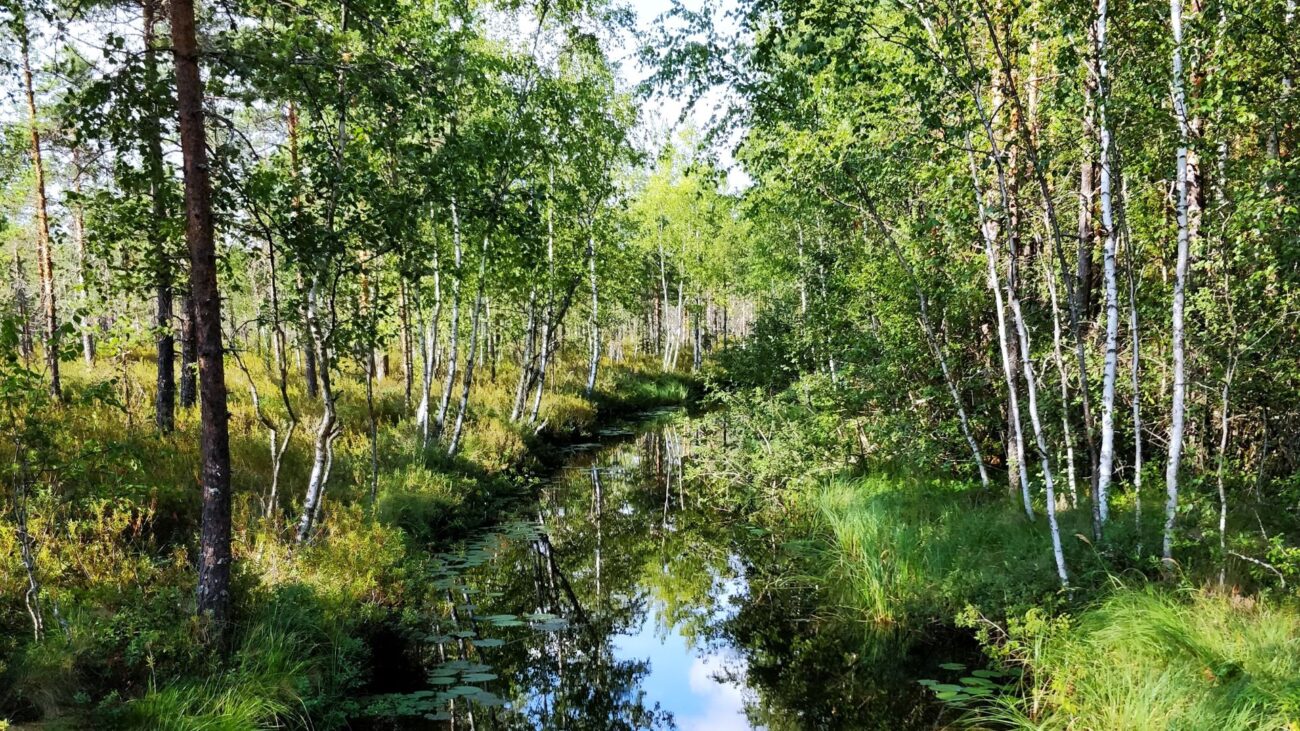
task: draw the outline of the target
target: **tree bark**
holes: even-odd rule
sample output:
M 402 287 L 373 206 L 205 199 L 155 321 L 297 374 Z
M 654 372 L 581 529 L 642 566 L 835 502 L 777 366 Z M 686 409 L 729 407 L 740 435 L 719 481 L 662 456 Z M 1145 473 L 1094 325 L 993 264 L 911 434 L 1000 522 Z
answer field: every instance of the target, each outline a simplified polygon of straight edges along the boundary
M 81 161 L 81 147 L 74 147 L 72 151 L 73 165 L 73 186 L 77 201 L 73 211 L 73 235 L 77 266 L 77 281 L 82 305 L 88 307 L 90 300 L 89 287 L 86 276 L 88 264 L 85 242 L 85 228 L 84 207 L 81 202 L 83 168 Z M 81 335 L 83 360 L 87 366 L 93 366 L 95 357 L 95 339 L 92 327 L 88 325 L 83 326 Z
M 177 95 L 185 187 L 186 237 L 190 255 L 190 282 L 195 304 L 201 394 L 202 511 L 197 608 L 200 615 L 209 617 L 216 640 L 222 637 L 230 618 L 231 530 L 230 460 L 227 401 L 221 331 L 221 305 L 217 271 L 203 107 L 203 85 L 200 77 L 193 0 L 171 0 L 171 24 L 177 83 Z
M 1234 352 L 1225 372 L 1221 393 L 1220 416 L 1220 434 L 1216 480 L 1219 504 L 1218 525 L 1220 556 L 1221 565 L 1219 577 L 1219 586 L 1222 590 L 1226 582 L 1226 572 L 1227 550 L 1226 531 L 1228 504 L 1225 483 L 1226 458 L 1230 431 L 1230 391 L 1238 357 Z
M 1062 408 L 1061 412 L 1062 432 L 1066 453 L 1067 477 L 1072 507 L 1077 507 L 1079 502 L 1075 461 L 1075 450 L 1073 434 L 1068 411 L 1064 406 L 1070 402 L 1069 395 L 1068 374 L 1063 353 L 1062 340 L 1062 328 L 1059 301 L 1055 281 L 1055 274 L 1047 263 L 1047 259 L 1043 258 L 1043 275 L 1048 287 L 1053 319 L 1053 359 L 1059 375 Z
M 49 393 L 57 401 L 62 401 L 63 395 L 61 390 L 57 311 L 53 279 L 53 271 L 44 167 L 29 50 L 29 35 L 25 17 L 20 19 L 19 41 L 24 84 L 28 113 L 28 130 L 35 177 L 38 270 L 41 283 L 42 305 L 45 328 L 45 355 Z
M 413 383 L 413 351 L 410 324 L 409 303 L 406 278 L 402 277 L 399 281 L 399 312 L 400 342 L 402 363 L 404 403 L 406 410 L 410 408 L 412 399 Z
M 512 421 L 518 421 L 522 416 L 527 396 L 531 391 L 537 335 L 536 289 L 535 285 L 530 288 L 526 313 L 525 340 L 520 363 L 521 369 L 510 417 Z
M 452 305 L 449 329 L 449 349 L 446 372 L 437 416 L 432 429 L 431 440 L 439 439 L 445 426 L 456 376 L 459 356 L 459 330 L 460 300 L 462 277 L 462 255 L 460 223 L 456 204 L 453 198 L 450 208 L 452 222 L 454 265 L 454 276 L 452 284 Z
M 472 318 L 469 352 L 467 358 L 459 406 L 451 438 L 448 447 L 448 455 L 454 456 L 459 450 L 469 402 L 475 367 L 475 361 L 481 317 L 484 301 L 484 293 L 486 281 L 485 268 L 488 252 L 488 236 L 484 235 L 479 265 L 479 278 Z
M 1056 513 L 1054 480 L 1049 451 L 1040 419 L 1037 403 L 1037 388 L 1031 355 L 1029 335 L 1024 320 L 1018 298 L 1014 291 L 1009 289 L 1008 294 L 1019 337 L 1023 373 L 1026 380 L 1030 415 L 1042 468 L 1045 487 L 1045 500 L 1054 557 L 1059 579 L 1063 587 L 1068 587 L 1069 578 L 1064 558 L 1059 526 Z
M 197 355 L 197 345 L 195 329 L 195 308 L 194 299 L 187 286 L 181 300 L 183 312 L 181 323 L 181 369 L 179 383 L 179 405 L 184 408 L 193 407 L 197 401 L 196 371 Z
M 422 366 L 421 397 L 417 410 L 416 419 L 421 435 L 421 448 L 427 448 L 431 436 L 430 421 L 430 404 L 432 384 L 438 366 L 439 330 L 442 308 L 441 277 L 439 256 L 436 245 L 432 252 L 434 295 L 434 304 L 430 319 L 424 326 L 422 337 Z
M 911 265 L 904 256 L 898 243 L 891 234 L 870 199 L 864 197 L 864 208 L 888 243 L 908 277 L 918 298 L 920 319 L 927 342 L 932 353 L 938 362 L 946 385 L 958 414 L 961 430 L 969 447 L 983 487 L 987 490 L 991 484 L 981 451 L 970 427 L 969 420 L 955 380 L 948 365 L 939 340 L 930 320 L 928 309 L 928 301 Z
M 1170 25 L 1173 38 L 1172 65 L 1172 84 L 1173 110 L 1179 132 L 1179 143 L 1176 154 L 1177 259 L 1172 308 L 1172 337 L 1173 387 L 1166 470 L 1166 502 L 1162 557 L 1167 562 L 1173 561 L 1173 548 L 1179 493 L 1179 475 L 1184 433 L 1186 390 L 1184 340 L 1184 308 L 1190 244 L 1188 213 L 1188 151 L 1190 136 L 1184 90 L 1182 0 L 1170 0 Z
M 1013 444 L 1016 471 L 1021 492 L 1022 506 L 1028 519 L 1032 521 L 1035 517 L 1030 490 L 1018 393 L 1013 366 L 1013 353 L 1006 317 L 1006 308 L 1001 291 L 1001 278 L 998 272 L 997 233 L 997 222 L 989 215 L 984 200 L 984 190 L 979 180 L 972 141 L 968 135 L 966 139 L 973 188 L 978 210 L 986 261 L 987 283 L 994 297 L 1000 352 L 1007 395 L 1008 416 Z M 999 168 L 999 186 L 1005 191 L 1002 174 Z
M 1105 344 L 1102 386 L 1101 443 L 1097 471 L 1097 501 L 1096 510 L 1099 529 L 1103 528 L 1109 517 L 1109 492 L 1112 476 L 1114 453 L 1114 432 L 1115 386 L 1117 378 L 1118 326 L 1119 321 L 1116 264 L 1117 257 L 1115 228 L 1112 206 L 1112 146 L 1108 115 L 1109 89 L 1107 55 L 1108 0 L 1098 0 L 1095 37 L 1098 78 L 1098 110 L 1100 153 L 1100 199 L 1103 234 L 1103 272 L 1105 292 Z
M 167 215 L 163 190 L 165 183 L 161 134 L 161 110 L 156 107 L 151 89 L 144 100 L 146 108 L 142 116 L 142 134 L 145 144 L 144 162 L 149 182 L 152 215 L 158 225 L 150 225 L 147 236 L 155 269 L 156 305 L 155 309 L 156 365 L 155 424 L 160 432 L 169 433 L 174 429 L 176 393 L 175 364 L 175 333 L 172 265 L 161 225 Z M 146 84 L 156 86 L 158 78 L 156 43 L 154 38 L 156 0 L 142 0 L 143 44 L 143 61 Z
M 297 293 L 299 300 L 299 317 L 301 321 L 299 336 L 303 353 L 303 361 L 306 396 L 310 399 L 316 399 L 319 394 L 318 386 L 319 382 L 315 345 L 308 320 L 307 305 L 308 293 L 301 269 L 295 275 Z M 288 141 L 290 157 L 290 172 L 295 184 L 299 177 L 298 115 L 295 104 L 289 103 L 287 111 Z M 295 211 L 300 208 L 300 198 L 296 193 L 291 204 Z
M 589 280 L 591 295 L 591 306 L 590 335 L 591 341 L 587 380 L 584 393 L 589 397 L 595 389 L 600 353 L 599 311 L 596 248 L 594 234 L 589 234 L 587 251 L 589 266 Z
M 1082 406 L 1085 438 L 1089 453 L 1089 463 L 1094 496 L 1094 510 L 1097 504 L 1096 495 L 1098 454 L 1093 436 L 1093 422 L 1082 316 L 1075 288 L 1071 279 L 1067 274 L 1067 300 L 1070 304 L 1070 323 L 1075 342 L 1075 353 L 1080 382 L 1079 394 Z M 1056 255 L 1063 272 L 1068 273 L 1064 252 L 1064 243 L 1054 201 L 1042 162 L 1022 115 L 1015 115 L 1022 144 L 1039 191 L 1041 201 Z M 991 34 L 992 48 L 1001 66 L 1002 74 L 1009 78 L 1011 74 L 1011 63 L 998 40 L 997 32 L 984 0 L 977 0 L 977 6 L 986 27 Z M 1010 102 L 1016 109 L 1021 106 L 1019 95 L 1014 85 L 1007 85 Z M 977 70 L 969 48 L 964 47 L 967 61 L 973 71 Z M 1098 533 L 1100 526 L 1094 517 L 1094 532 Z M 975 101 L 979 105 L 979 97 L 975 94 Z
M 313 278 L 306 300 L 307 325 L 311 333 L 313 346 L 316 350 L 319 367 L 320 393 L 323 411 L 316 431 L 313 448 L 313 460 L 302 511 L 299 521 L 296 536 L 297 542 L 301 544 L 310 538 L 315 522 L 318 518 L 325 489 L 332 468 L 333 444 L 338 435 L 338 424 L 335 393 L 332 384 L 332 359 L 328 336 L 322 327 L 319 309 L 319 294 L 321 277 L 318 273 Z

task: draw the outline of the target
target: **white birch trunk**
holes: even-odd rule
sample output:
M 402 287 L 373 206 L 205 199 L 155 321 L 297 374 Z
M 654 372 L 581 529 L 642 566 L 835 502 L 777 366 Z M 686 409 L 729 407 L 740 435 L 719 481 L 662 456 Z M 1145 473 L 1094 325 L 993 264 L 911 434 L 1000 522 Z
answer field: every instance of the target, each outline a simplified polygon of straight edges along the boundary
M 465 422 L 474 374 L 476 350 L 478 347 L 481 313 L 483 309 L 485 284 L 485 267 L 488 251 L 488 237 L 484 235 L 479 270 L 479 279 L 472 317 L 469 352 L 467 357 L 461 395 L 455 423 L 447 451 L 448 455 L 454 456 L 458 452 Z
M 453 236 L 454 274 L 452 285 L 452 301 L 451 320 L 449 326 L 449 349 L 446 372 L 437 416 L 429 440 L 439 439 L 445 426 L 456 376 L 459 356 L 459 316 L 462 273 L 462 257 L 460 224 L 456 204 L 454 198 L 450 202 Z
M 1006 307 L 1001 293 L 1000 276 L 997 271 L 996 223 L 989 216 L 983 199 L 984 195 L 975 161 L 972 141 L 968 135 L 966 139 L 973 187 L 978 210 L 986 263 L 988 285 L 994 297 L 997 319 L 1000 352 L 1005 384 L 1007 388 L 1008 408 L 1013 426 L 1013 446 L 1017 460 L 1018 474 L 1023 507 L 1027 517 L 1031 520 L 1035 518 L 1031 498 L 1018 393 L 1012 369 L 1012 353 L 1006 318 Z
M 1177 258 L 1172 309 L 1172 337 L 1173 387 L 1166 471 L 1166 489 L 1167 495 L 1162 557 L 1171 563 L 1179 494 L 1179 472 L 1183 444 L 1186 394 L 1184 338 L 1184 307 L 1190 243 L 1188 220 L 1188 152 L 1190 134 L 1184 93 L 1182 0 L 1170 0 L 1170 24 L 1174 43 L 1172 57 L 1172 92 L 1174 113 L 1179 131 L 1179 144 L 1176 155 Z
M 1037 388 L 1031 355 L 1029 335 L 1026 327 L 1017 296 L 1008 283 L 1008 296 L 1018 332 L 1022 363 L 1022 371 L 1026 381 L 1030 415 L 1042 467 L 1045 487 L 1046 509 L 1057 571 L 1063 587 L 1068 587 L 1068 573 L 1064 558 L 1060 532 L 1056 513 L 1054 480 L 1049 451 L 1039 416 L 1037 404 Z
M 589 271 L 589 280 L 591 295 L 591 313 L 590 330 L 591 346 L 587 380 L 584 393 L 589 397 L 595 389 L 600 352 L 599 313 L 596 249 L 594 235 L 589 234 L 588 249 Z
M 946 385 L 958 414 L 961 431 L 971 451 L 973 460 L 980 476 L 982 487 L 987 490 L 990 486 L 990 481 L 981 451 L 971 429 L 968 416 L 954 377 L 950 369 L 941 344 L 929 318 L 928 301 L 916 277 L 914 271 L 872 204 L 867 201 L 865 209 L 889 244 L 912 284 L 919 301 L 919 315 L 928 346 L 938 362 Z
M 1109 89 L 1106 50 L 1107 18 L 1107 0 L 1097 0 L 1096 45 L 1098 76 L 1098 115 L 1100 146 L 1100 204 L 1104 239 L 1103 250 L 1103 272 L 1105 292 L 1105 344 L 1102 389 L 1101 442 L 1098 465 L 1097 512 L 1100 523 L 1103 527 L 1109 515 L 1109 490 L 1112 478 L 1114 455 L 1114 432 L 1115 386 L 1117 377 L 1118 299 L 1116 276 L 1116 244 L 1112 200 L 1112 181 L 1111 140 L 1107 114 Z

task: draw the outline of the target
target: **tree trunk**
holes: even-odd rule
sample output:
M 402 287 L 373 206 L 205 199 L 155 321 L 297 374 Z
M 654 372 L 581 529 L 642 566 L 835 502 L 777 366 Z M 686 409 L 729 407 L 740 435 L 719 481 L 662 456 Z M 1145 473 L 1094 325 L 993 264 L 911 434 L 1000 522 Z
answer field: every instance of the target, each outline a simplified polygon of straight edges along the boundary
M 669 298 L 666 271 L 665 255 L 662 240 L 662 230 L 658 247 L 660 276 L 660 281 L 662 292 L 662 304 L 659 310 L 660 314 L 658 326 L 661 334 L 662 356 L 662 370 L 670 370 L 670 355 L 671 347 L 667 323 L 669 306 Z
M 31 318 L 25 271 L 21 251 L 16 250 L 12 262 L 12 286 L 20 329 L 18 346 L 24 365 L 29 367 L 34 347 L 32 339 L 30 322 Z
M 410 318 L 406 279 L 402 277 L 399 281 L 399 334 L 402 363 L 404 403 L 405 408 L 409 410 L 411 405 L 413 386 L 413 356 L 412 339 L 410 329 Z
M 1166 470 L 1166 487 L 1167 495 L 1162 557 L 1167 562 L 1172 562 L 1179 489 L 1179 471 L 1183 446 L 1186 390 L 1184 340 L 1184 306 L 1190 244 L 1188 213 L 1188 149 L 1190 137 L 1184 93 L 1182 0 L 1170 0 L 1170 24 L 1174 42 L 1172 54 L 1172 84 L 1173 110 L 1179 131 L 1179 143 L 1176 154 L 1177 259 L 1172 308 L 1172 337 L 1173 387 Z
M 940 342 L 930 320 L 928 310 L 928 301 L 911 265 L 904 256 L 898 243 L 892 235 L 869 199 L 864 197 L 864 208 L 885 238 L 908 277 L 918 298 L 920 319 L 927 342 L 932 353 L 938 362 L 945 382 L 958 414 L 962 433 L 971 451 L 973 460 L 980 476 L 983 487 L 987 490 L 990 485 L 988 473 L 978 444 L 970 427 L 969 420 L 955 380 L 949 367 Z
M 585 387 L 585 395 L 590 396 L 595 389 L 600 353 L 599 311 L 596 252 L 594 235 L 589 234 L 588 248 L 589 274 L 589 280 L 591 295 L 591 307 L 590 334 L 591 344 L 587 380 Z
M 302 511 L 299 521 L 296 536 L 298 543 L 303 543 L 310 538 L 314 524 L 319 515 L 324 492 L 332 468 L 333 442 L 338 437 L 336 400 L 332 382 L 332 359 L 328 337 L 320 323 L 319 294 L 321 275 L 315 274 L 308 292 L 306 303 L 307 323 L 317 355 L 319 366 L 320 395 L 323 408 L 322 415 L 318 424 L 313 445 L 313 460 Z
M 221 638 L 230 617 L 231 531 L 230 459 L 227 403 L 221 331 L 221 302 L 217 279 L 217 271 L 203 107 L 203 87 L 199 71 L 193 0 L 171 0 L 171 23 L 177 82 L 176 88 L 185 185 L 186 235 L 190 256 L 190 286 L 194 297 L 201 394 L 202 511 L 197 610 L 211 620 L 216 638 Z
M 161 134 L 161 111 L 155 107 L 153 98 L 145 98 L 146 109 L 142 117 L 142 133 L 145 143 L 144 163 L 149 182 L 152 215 L 158 225 L 149 225 L 147 237 L 155 269 L 156 305 L 155 309 L 156 365 L 155 423 L 160 432 L 167 433 L 173 431 L 176 396 L 173 274 L 167 243 L 160 225 L 167 215 L 163 193 L 165 182 Z M 142 0 L 143 60 L 146 83 L 154 87 L 158 78 L 155 36 L 155 0 Z
M 1104 363 L 1102 385 L 1101 443 L 1097 471 L 1097 501 L 1096 510 L 1099 530 L 1107 523 L 1109 512 L 1109 492 L 1112 476 L 1114 453 L 1114 430 L 1115 386 L 1117 378 L 1118 326 L 1119 317 L 1116 266 L 1117 253 L 1112 206 L 1112 190 L 1111 137 L 1108 118 L 1109 86 L 1107 60 L 1107 0 L 1098 0 L 1095 37 L 1098 78 L 1098 110 L 1100 153 L 1100 200 L 1104 241 L 1103 252 L 1103 264 L 1106 314 Z
M 1063 587 L 1068 587 L 1068 573 L 1064 558 L 1059 526 L 1057 520 L 1054 481 L 1049 450 L 1039 416 L 1037 401 L 1037 387 L 1033 367 L 1028 330 L 1025 325 L 1019 301 L 1015 292 L 1009 289 L 1008 296 L 1018 332 L 1022 363 L 1022 371 L 1026 380 L 1031 422 L 1034 429 L 1036 443 L 1040 458 L 1045 487 L 1045 500 L 1054 557 L 1059 579 Z
M 378 486 L 379 454 L 378 449 L 378 423 L 374 399 L 374 383 L 377 378 L 377 362 L 372 351 L 367 350 L 366 357 L 365 391 L 367 420 L 367 433 L 369 445 L 370 470 L 369 481 L 369 493 L 370 503 L 372 508 L 376 505 Z
M 45 328 L 45 355 L 49 392 L 56 401 L 62 401 L 63 395 L 61 390 L 57 311 L 54 290 L 50 232 L 49 230 L 45 176 L 32 73 L 30 63 L 28 30 L 25 17 L 20 20 L 21 27 L 19 38 L 24 87 L 29 115 L 28 123 L 30 146 L 33 162 L 35 180 L 37 231 L 37 255 Z
M 1228 506 L 1225 484 L 1226 459 L 1230 429 L 1230 390 L 1237 362 L 1237 356 L 1234 352 L 1225 372 L 1221 393 L 1220 416 L 1220 439 L 1218 447 L 1217 486 L 1219 504 L 1218 525 L 1221 568 L 1219 576 L 1219 586 L 1222 590 L 1226 582 L 1226 566 L 1227 556 L 1226 529 Z
M 427 448 L 431 436 L 430 423 L 430 404 L 432 384 L 438 364 L 438 355 L 439 345 L 438 341 L 442 304 L 440 262 L 436 246 L 432 253 L 434 288 L 434 304 L 430 319 L 424 326 L 422 338 L 422 356 L 423 360 L 421 400 L 417 409 L 416 420 L 421 433 L 422 448 Z
M 1142 502 L 1141 497 L 1143 465 L 1140 372 L 1140 344 L 1138 315 L 1136 299 L 1137 293 L 1135 264 L 1136 258 L 1133 253 L 1134 245 L 1129 236 L 1128 245 L 1129 322 L 1131 358 L 1130 371 L 1132 395 L 1132 414 L 1134 438 L 1134 453 L 1133 480 L 1135 515 L 1135 527 L 1138 537 L 1138 554 L 1142 552 L 1141 548 Z
M 73 233 L 75 252 L 77 263 L 77 282 L 82 304 L 85 308 L 89 306 L 90 298 L 86 276 L 88 264 L 85 243 L 85 230 L 84 207 L 80 201 L 82 190 L 81 180 L 83 172 L 80 147 L 74 147 L 72 151 L 73 175 L 73 185 L 77 200 L 73 213 Z M 87 366 L 93 366 L 95 355 L 95 341 L 92 327 L 88 324 L 83 326 L 81 335 L 83 360 Z
M 530 421 L 535 422 L 539 414 L 548 368 L 555 328 L 564 317 L 555 318 L 555 280 L 554 227 L 553 223 L 554 213 L 554 203 L 552 198 L 548 200 L 547 223 L 547 299 L 543 317 L 541 333 L 541 347 L 533 380 L 536 386 L 536 393 L 530 413 Z M 553 187 L 553 168 L 550 173 L 550 180 Z
M 548 306 L 548 321 L 544 323 L 539 364 L 536 374 L 536 390 L 529 418 L 529 422 L 536 422 L 539 416 L 550 360 L 560 347 L 564 334 L 561 329 L 580 279 L 575 277 L 567 287 L 558 307 Z
M 195 329 L 195 303 L 187 286 L 181 300 L 183 312 L 181 324 L 181 366 L 179 396 L 180 406 L 184 408 L 193 407 L 197 400 L 196 374 L 197 348 Z
M 521 368 L 510 417 L 512 421 L 518 421 L 522 416 L 527 396 L 531 391 L 537 334 L 536 288 L 534 285 L 529 291 L 526 319 L 524 348 L 521 354 L 520 364 Z
M 314 400 L 319 396 L 319 383 L 316 350 L 308 319 L 307 304 L 308 294 L 301 269 L 295 273 L 297 293 L 299 300 L 299 315 L 302 325 L 299 335 L 302 343 L 305 389 L 307 397 Z M 290 171 L 295 183 L 299 175 L 298 144 L 298 118 L 295 105 L 290 102 L 287 112 L 288 138 L 290 157 Z M 296 211 L 300 208 L 300 198 L 295 194 L 291 207 Z
M 1079 393 L 1082 406 L 1085 439 L 1089 453 L 1089 463 L 1094 496 L 1094 511 L 1097 505 L 1096 494 L 1097 477 L 1095 469 L 1098 461 L 1097 448 L 1092 436 L 1093 428 L 1085 347 L 1086 344 L 1078 296 L 1071 278 L 1067 275 L 1067 300 L 1070 305 L 1070 323 L 1074 336 L 1075 353 L 1080 382 Z M 1038 189 L 1053 246 L 1063 273 L 1069 272 L 1064 253 L 1064 244 L 1054 201 L 1042 162 L 1022 114 L 1014 115 L 1019 135 Z M 986 27 L 991 35 L 993 51 L 1002 68 L 1002 74 L 1009 78 L 1012 72 L 1011 63 L 998 40 L 996 28 L 983 0 L 977 0 L 977 6 Z M 1011 104 L 1018 109 L 1020 105 L 1019 95 L 1014 84 L 1007 84 Z M 995 163 L 998 159 L 996 142 L 986 117 L 981 107 L 981 114 L 995 151 Z M 967 61 L 973 71 L 978 70 L 968 48 L 966 51 Z M 1094 532 L 1099 532 L 1100 524 L 1094 518 Z M 975 95 L 975 104 L 980 105 L 979 97 Z
M 454 274 L 452 285 L 452 306 L 449 330 L 449 350 L 445 377 L 437 415 L 430 439 L 439 439 L 444 428 L 449 410 L 452 391 L 454 386 L 459 354 L 459 316 L 462 275 L 462 257 L 460 223 L 454 198 L 450 206 L 453 232 Z
M 1035 517 L 1030 490 L 1018 393 L 1013 365 L 1013 354 L 1006 317 L 1006 308 L 1001 291 L 1000 277 L 998 273 L 997 224 L 989 215 L 985 204 L 983 187 L 979 180 L 972 141 L 968 135 L 966 139 L 973 187 L 978 210 L 985 255 L 988 285 L 994 297 L 1000 353 L 1007 392 L 1008 420 L 1013 441 L 1013 452 L 1008 449 L 1008 456 L 1016 458 L 1014 467 L 1020 488 L 1023 509 L 1028 519 L 1032 521 Z M 1002 173 L 999 168 L 999 184 L 1001 189 L 1005 190 Z
M 1062 432 L 1065 448 L 1068 485 L 1072 507 L 1078 507 L 1079 501 L 1075 460 L 1075 450 L 1073 434 L 1067 406 L 1070 402 L 1067 370 L 1062 345 L 1062 327 L 1059 300 L 1055 282 L 1055 275 L 1045 257 L 1043 259 L 1043 275 L 1048 287 L 1053 319 L 1053 359 L 1058 372 L 1062 407 L 1061 412 Z
M 481 316 L 484 302 L 484 293 L 486 280 L 485 268 L 488 252 L 488 237 L 484 235 L 479 268 L 479 279 L 473 312 L 470 339 L 470 347 L 467 359 L 458 411 L 451 438 L 448 447 L 448 455 L 453 456 L 459 451 L 467 411 L 475 368 L 475 360 Z

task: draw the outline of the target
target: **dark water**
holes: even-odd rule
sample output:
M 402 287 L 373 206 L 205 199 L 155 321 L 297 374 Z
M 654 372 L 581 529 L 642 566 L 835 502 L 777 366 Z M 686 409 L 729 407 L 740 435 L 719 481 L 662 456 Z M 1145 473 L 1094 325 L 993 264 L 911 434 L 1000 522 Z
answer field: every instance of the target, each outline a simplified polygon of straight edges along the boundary
M 433 581 L 446 602 L 429 622 L 428 636 L 414 638 L 413 691 L 369 698 L 369 708 L 381 727 L 481 729 L 681 729 L 685 731 L 734 731 L 742 729 L 851 729 L 926 727 L 931 713 L 910 677 L 883 684 L 895 668 L 867 666 L 862 654 L 863 626 L 830 616 L 807 583 L 797 579 L 801 548 L 716 506 L 686 476 L 695 425 L 679 414 L 659 414 L 627 432 L 605 434 L 598 443 L 574 448 L 562 467 L 541 486 L 536 507 L 451 554 L 437 557 Z

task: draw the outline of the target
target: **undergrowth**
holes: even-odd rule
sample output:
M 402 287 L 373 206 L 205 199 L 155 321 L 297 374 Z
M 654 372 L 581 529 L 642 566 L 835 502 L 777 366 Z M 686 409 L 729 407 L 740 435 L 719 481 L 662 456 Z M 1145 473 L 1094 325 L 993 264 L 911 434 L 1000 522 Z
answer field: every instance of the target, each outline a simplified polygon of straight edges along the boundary
M 357 373 L 340 380 L 339 411 L 345 430 L 338 440 L 319 530 L 307 546 L 294 545 L 293 529 L 310 466 L 312 430 L 321 409 L 294 378 L 288 394 L 301 421 L 284 458 L 274 507 L 263 516 L 270 489 L 269 434 L 253 409 L 245 373 L 229 370 L 234 528 L 236 618 L 228 661 L 206 652 L 193 613 L 195 535 L 198 527 L 198 415 L 195 409 L 179 409 L 175 434 L 158 435 L 151 421 L 153 363 L 142 353 L 89 367 L 67 363 L 68 405 L 41 415 L 51 442 L 42 453 L 42 478 L 29 503 L 29 529 L 35 539 L 46 614 L 56 608 L 61 622 L 49 621 L 45 639 L 36 643 L 23 599 L 27 579 L 18 555 L 15 523 L 0 518 L 0 719 L 118 728 L 179 729 L 340 728 L 358 711 L 351 699 L 371 684 L 376 664 L 393 659 L 371 657 L 370 636 L 418 625 L 431 600 L 427 563 L 432 552 L 505 515 L 529 489 L 518 473 L 532 450 L 592 432 L 604 413 L 679 402 L 691 394 L 686 379 L 658 374 L 647 360 L 603 367 L 597 396 L 584 397 L 585 363 L 558 363 L 535 422 L 508 419 L 517 373 L 482 371 L 474 389 L 462 452 L 450 459 L 436 442 L 423 450 L 399 373 L 377 383 L 374 401 L 378 451 L 377 499 L 371 504 L 367 405 Z M 286 418 L 268 363 L 245 356 L 267 416 L 280 424 Z

